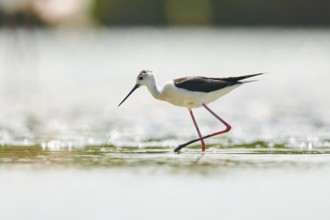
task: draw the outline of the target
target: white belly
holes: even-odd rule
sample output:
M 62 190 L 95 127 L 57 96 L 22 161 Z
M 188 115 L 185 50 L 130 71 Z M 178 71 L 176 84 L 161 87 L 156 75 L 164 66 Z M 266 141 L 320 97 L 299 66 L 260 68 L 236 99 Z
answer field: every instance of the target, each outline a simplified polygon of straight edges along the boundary
M 203 92 L 193 92 L 183 89 L 175 87 L 172 83 L 167 83 L 163 88 L 160 99 L 164 101 L 168 102 L 174 105 L 183 107 L 192 108 L 196 108 L 202 106 L 203 103 L 207 104 L 216 100 L 239 86 L 239 85 L 232 86 L 219 90 L 207 93 Z

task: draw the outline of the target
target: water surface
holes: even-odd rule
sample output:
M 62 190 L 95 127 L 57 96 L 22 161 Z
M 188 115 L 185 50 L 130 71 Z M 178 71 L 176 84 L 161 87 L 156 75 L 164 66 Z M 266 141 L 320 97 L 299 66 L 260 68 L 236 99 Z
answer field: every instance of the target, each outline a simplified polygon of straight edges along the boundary
M 329 75 L 330 69 L 330 31 L 326 29 L 270 29 L 219 28 L 221 29 L 117 29 L 70 32 L 37 30 L 9 32 L 5 30 L 0 30 L 0 189 L 1 219 L 186 219 L 329 219 L 330 151 L 329 111 L 330 103 Z M 118 104 L 134 85 L 136 76 L 141 69 L 153 69 L 161 85 L 169 79 L 190 75 L 199 75 L 217 77 L 267 72 L 264 76 L 258 77 L 259 81 L 242 86 L 209 106 L 232 125 L 233 129 L 228 134 L 206 140 L 208 150 L 202 155 L 198 144 L 188 147 L 178 154 L 172 153 L 175 147 L 197 136 L 196 132 L 187 110 L 154 100 L 145 88 L 138 89 L 119 109 Z M 195 109 L 195 114 L 203 135 L 222 129 L 221 125 L 204 109 Z

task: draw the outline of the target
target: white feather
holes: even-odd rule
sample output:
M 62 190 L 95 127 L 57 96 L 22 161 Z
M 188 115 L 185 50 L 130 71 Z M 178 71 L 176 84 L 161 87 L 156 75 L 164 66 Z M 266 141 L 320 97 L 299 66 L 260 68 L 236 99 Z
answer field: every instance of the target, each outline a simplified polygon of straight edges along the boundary
M 159 99 L 170 103 L 177 106 L 186 107 L 190 109 L 193 108 L 201 107 L 203 103 L 207 104 L 212 102 L 216 100 L 225 95 L 234 89 L 240 86 L 240 84 L 232 86 L 230 86 L 211 92 L 195 92 L 180 88 L 176 87 L 173 82 L 174 81 L 171 81 L 167 83 L 160 89 L 160 94 L 158 98 Z

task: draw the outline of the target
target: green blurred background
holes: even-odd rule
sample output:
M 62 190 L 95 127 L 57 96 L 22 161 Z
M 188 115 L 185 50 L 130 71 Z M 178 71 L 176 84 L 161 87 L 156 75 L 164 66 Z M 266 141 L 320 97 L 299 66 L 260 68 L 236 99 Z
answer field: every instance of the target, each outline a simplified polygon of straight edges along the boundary
M 326 26 L 330 24 L 330 1 L 322 0 L 214 0 L 46 0 L 0 0 L 0 26 L 18 25 L 65 26 L 92 26 L 96 25 L 115 26 L 196 26 L 238 25 L 241 26 L 252 25 L 295 26 Z

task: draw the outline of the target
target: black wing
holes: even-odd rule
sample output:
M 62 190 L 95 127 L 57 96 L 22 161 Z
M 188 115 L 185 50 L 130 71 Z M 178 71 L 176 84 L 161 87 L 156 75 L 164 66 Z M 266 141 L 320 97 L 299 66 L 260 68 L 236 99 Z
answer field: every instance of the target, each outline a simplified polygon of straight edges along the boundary
M 174 85 L 179 88 L 185 89 L 190 91 L 203 92 L 210 92 L 222 89 L 226 87 L 241 84 L 245 82 L 240 82 L 240 80 L 263 74 L 264 73 L 260 73 L 256 74 L 248 75 L 236 77 L 220 78 L 196 77 L 187 77 L 179 78 L 174 80 Z

